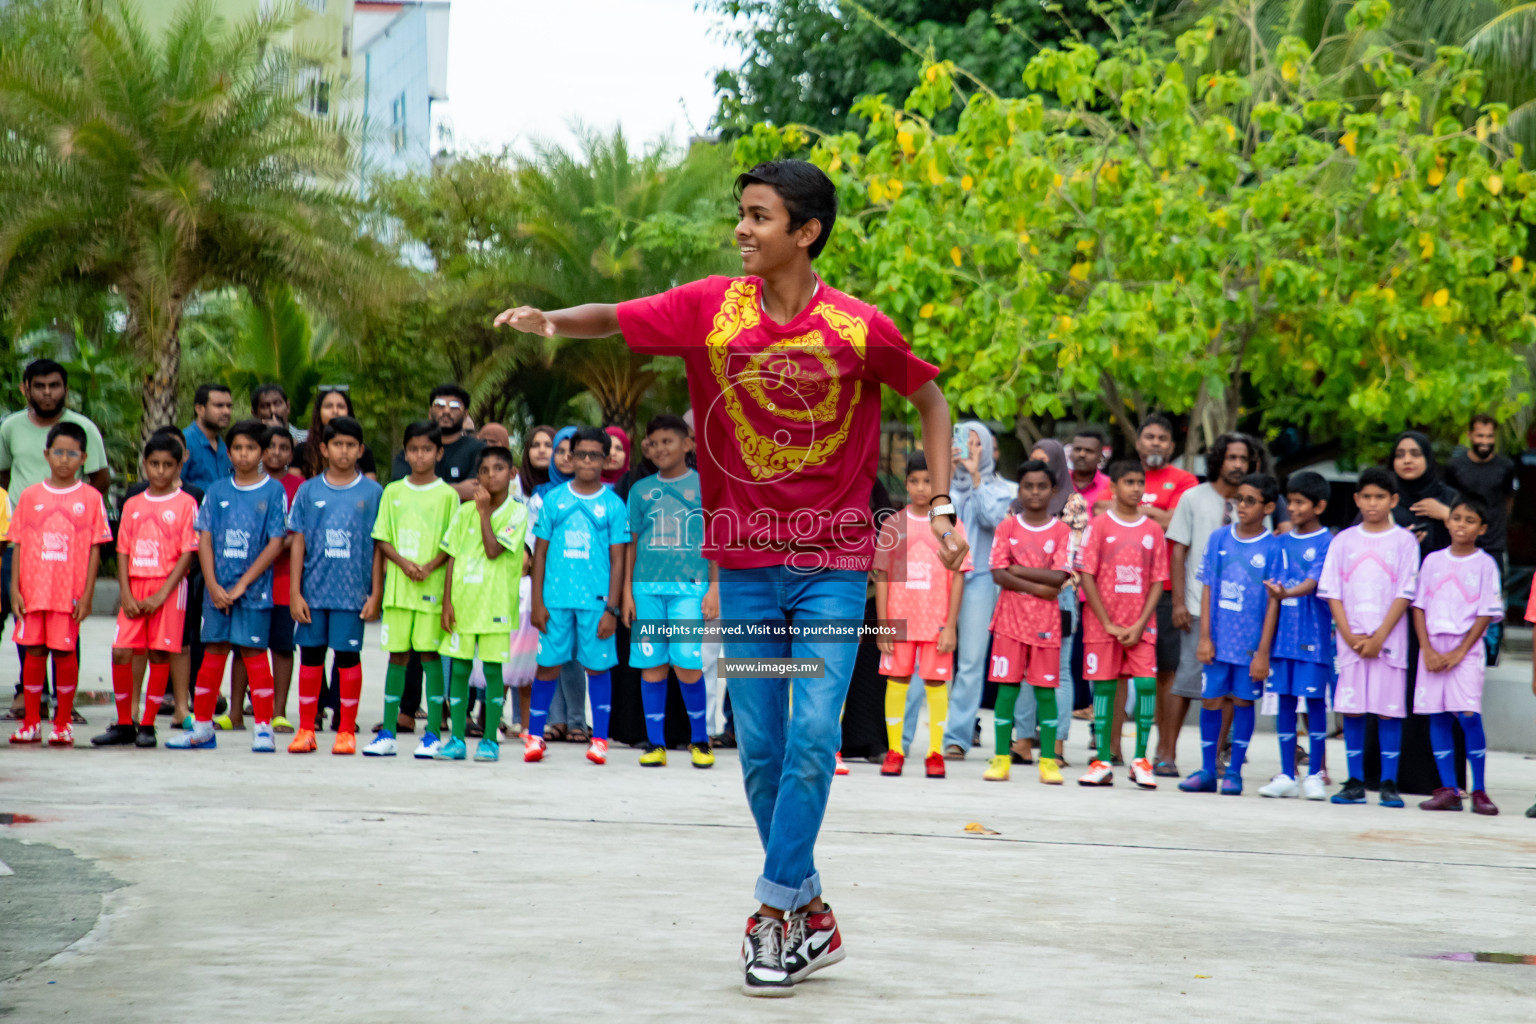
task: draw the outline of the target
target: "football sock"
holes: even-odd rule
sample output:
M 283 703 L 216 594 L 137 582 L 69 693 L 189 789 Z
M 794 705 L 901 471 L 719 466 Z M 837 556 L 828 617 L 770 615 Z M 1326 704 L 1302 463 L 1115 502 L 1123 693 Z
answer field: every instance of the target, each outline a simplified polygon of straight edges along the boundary
M 446 683 L 442 662 L 423 662 L 423 689 L 428 715 L 425 732 L 436 735 L 441 731 L 442 716 L 446 693 Z
M 885 724 L 887 735 L 888 750 L 905 753 L 902 742 L 902 735 L 905 717 L 905 705 L 910 685 L 908 680 L 887 679 L 885 695 Z
M 1441 712 L 1429 715 L 1429 726 L 1432 751 L 1440 781 L 1441 787 L 1456 788 L 1454 757 L 1454 739 L 1453 714 Z
M 995 753 L 1000 756 L 1009 754 L 1012 735 L 1016 703 L 1021 692 L 1021 685 L 1001 683 L 998 686 L 994 712 Z M 896 734 L 899 743 L 900 725 L 898 724 Z M 888 714 L 890 697 L 888 692 Z
M 170 663 L 150 661 L 148 665 L 144 706 L 140 726 L 153 729 L 160 705 L 165 694 L 170 674 Z
M 223 679 L 228 654 L 217 654 L 210 650 L 205 650 L 203 660 L 196 678 L 193 705 L 193 717 L 196 722 L 211 722 L 215 712 L 216 705 Z
M 1093 702 L 1095 733 L 1097 745 L 1096 760 L 1108 763 L 1111 759 L 1111 731 L 1113 723 L 1113 711 L 1118 683 L 1116 680 L 1096 680 L 1093 684 Z
M 707 694 L 704 680 L 701 678 L 693 682 L 680 682 L 680 687 L 690 726 L 690 741 L 694 744 L 704 744 L 708 742 L 707 703 Z
M 455 658 L 450 659 L 451 669 L 448 698 L 452 737 L 462 741 L 466 737 L 468 702 L 469 679 L 473 665 L 470 660 Z
M 274 707 L 274 683 L 270 662 L 265 651 L 241 658 L 246 670 L 253 717 L 256 724 L 266 725 L 271 723 Z
M 541 679 L 536 677 L 532 683 L 529 716 L 529 735 L 542 740 L 544 736 L 549 710 L 560 683 L 559 679 Z
M 324 666 L 301 664 L 299 668 L 299 728 L 311 731 L 315 730 L 319 699 L 324 679 Z
M 1202 706 L 1199 717 L 1201 738 L 1202 769 L 1213 778 L 1217 773 L 1217 763 L 1222 727 L 1222 712 L 1220 708 L 1210 709 Z
M 1397 781 L 1401 746 L 1402 719 L 1394 718 L 1378 717 L 1378 732 L 1380 751 L 1381 777 L 1382 781 Z
M 132 712 L 132 700 L 133 668 L 131 662 L 121 664 L 112 662 L 112 683 L 117 725 L 133 725 Z
M 1480 791 L 1485 789 L 1486 740 L 1480 714 L 1463 712 L 1459 716 L 1465 739 L 1466 753 L 1471 772 L 1471 791 Z
M 1326 743 L 1328 724 L 1326 705 L 1322 697 L 1306 699 L 1309 743 L 1309 771 L 1316 773 L 1323 771 L 1326 757 Z
M 383 728 L 392 735 L 396 732 L 400 703 L 404 692 L 407 665 L 402 664 L 397 665 L 391 662 L 387 667 L 385 678 L 385 693 L 383 723 Z
M 340 721 L 340 732 L 355 733 L 362 686 L 362 672 L 360 663 L 338 667 L 338 682 Z
M 1055 759 L 1058 710 L 1056 689 L 1051 687 L 1034 687 L 1040 743 L 1040 757 Z
M 1235 704 L 1233 711 L 1231 754 L 1229 765 L 1229 775 L 1240 778 L 1256 722 L 1256 707 L 1252 704 Z
M 1364 757 L 1365 717 L 1361 715 L 1351 715 L 1344 718 L 1344 733 L 1348 779 L 1364 780 Z
M 57 711 L 54 719 L 55 725 L 68 725 L 71 720 L 78 683 L 79 664 L 77 655 L 73 652 L 66 653 L 54 652 L 54 658 Z
M 941 682 L 936 684 L 925 682 L 925 694 L 928 714 L 929 734 L 928 755 L 942 751 L 943 737 L 947 722 L 949 695 L 947 686 Z
M 611 677 L 608 671 L 587 674 L 588 687 L 592 709 L 593 738 L 605 740 L 609 739 L 609 730 L 611 706 Z
M 484 737 L 493 741 L 499 741 L 499 731 L 503 714 L 506 694 L 506 687 L 501 681 L 501 664 L 486 662 L 482 660 L 487 682 L 484 700 L 486 705 Z
M 41 719 L 41 701 L 48 677 L 48 656 L 46 652 L 39 656 L 29 653 L 25 656 L 23 666 L 24 698 L 24 726 L 36 725 Z
M 642 679 L 640 686 L 645 722 L 647 741 L 650 746 L 665 746 L 665 723 L 667 688 L 668 684 L 666 679 L 654 682 Z
M 1297 699 L 1294 695 L 1280 694 L 1278 698 L 1278 709 L 1276 722 L 1282 773 L 1294 779 L 1297 771 L 1296 763 Z
M 1135 750 L 1135 758 L 1140 759 L 1145 758 L 1155 717 L 1156 697 L 1156 679 L 1151 677 L 1136 677 L 1132 681 L 1136 697 L 1135 712 L 1137 731 Z

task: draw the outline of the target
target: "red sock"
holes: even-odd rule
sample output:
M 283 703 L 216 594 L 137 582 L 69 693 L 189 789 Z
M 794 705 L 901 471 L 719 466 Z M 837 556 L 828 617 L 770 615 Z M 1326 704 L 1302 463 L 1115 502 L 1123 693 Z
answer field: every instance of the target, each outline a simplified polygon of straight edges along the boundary
M 112 685 L 117 717 L 116 725 L 133 725 L 132 702 L 133 668 L 131 662 L 121 664 L 114 662 L 112 666 Z
M 55 726 L 68 726 L 71 721 L 75 697 L 78 684 L 78 659 L 74 652 L 54 652 L 55 682 L 57 701 L 57 710 L 54 719 Z
M 338 669 L 339 683 L 339 699 L 341 723 L 340 731 L 355 733 L 362 683 L 361 665 L 354 665 Z
M 215 712 L 217 701 L 222 684 L 227 657 L 227 654 L 217 654 L 205 650 L 204 657 L 195 683 L 194 702 L 194 721 L 199 722 L 211 722 Z
M 29 653 L 25 659 L 23 669 L 24 697 L 24 726 L 37 725 L 41 719 L 41 699 L 47 683 L 47 673 L 48 657 L 46 653 L 40 656 Z
M 299 706 L 300 728 L 314 732 L 319 697 L 324 677 L 324 665 L 313 666 L 301 664 L 299 670 Z
M 171 665 L 167 662 L 158 662 L 150 661 L 148 668 L 143 716 L 140 723 L 142 727 L 153 728 L 160 705 L 166 691 Z
M 267 656 L 265 652 L 245 657 L 241 659 L 246 669 L 253 716 L 256 724 L 270 724 L 273 716 L 274 686 L 272 670 Z

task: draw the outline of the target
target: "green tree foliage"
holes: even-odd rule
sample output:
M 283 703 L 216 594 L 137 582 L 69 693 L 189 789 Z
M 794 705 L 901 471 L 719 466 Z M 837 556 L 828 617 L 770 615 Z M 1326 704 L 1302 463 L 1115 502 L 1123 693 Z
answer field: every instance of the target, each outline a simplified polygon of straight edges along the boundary
M 1413 423 L 1455 430 L 1469 406 L 1509 413 L 1526 401 L 1523 351 L 1536 337 L 1525 245 L 1536 214 L 1536 176 L 1521 170 L 1504 104 L 1482 102 L 1483 78 L 1463 51 L 1447 47 L 1418 75 L 1385 47 L 1365 47 L 1361 61 L 1381 100 L 1360 110 L 1338 93 L 1345 76 L 1317 70 L 1320 49 L 1284 36 L 1247 72 L 1192 73 L 1246 3 L 1233 3 L 1163 48 L 1143 21 L 1122 22 L 1102 50 L 1080 42 L 1039 53 L 1024 72 L 1032 94 L 1016 100 L 980 93 L 959 101 L 953 64 L 932 63 L 902 107 L 869 98 L 857 106 L 867 130 L 818 138 L 809 152 L 838 182 L 845 209 L 823 271 L 875 299 L 907 332 L 918 352 L 942 364 L 952 400 L 983 415 L 1020 421 L 1106 411 L 1124 426 L 1153 406 L 1192 414 L 1192 451 L 1238 422 L 1244 386 L 1257 392 L 1267 424 L 1390 429 Z M 805 129 L 761 126 L 737 144 L 743 164 L 812 143 Z M 1352 8 L 1344 30 L 1362 35 L 1379 31 L 1390 10 L 1377 0 Z M 935 131 L 932 118 L 959 103 L 955 131 Z

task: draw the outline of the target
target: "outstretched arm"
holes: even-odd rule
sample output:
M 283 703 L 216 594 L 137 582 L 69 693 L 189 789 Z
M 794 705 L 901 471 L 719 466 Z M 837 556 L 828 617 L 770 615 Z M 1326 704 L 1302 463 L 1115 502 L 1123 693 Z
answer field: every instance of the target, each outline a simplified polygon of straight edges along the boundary
M 621 333 L 615 304 L 592 303 L 560 310 L 545 312 L 529 306 L 522 306 L 505 310 L 495 318 L 494 327 L 506 325 L 522 332 L 538 334 L 547 337 L 559 336 L 576 339 L 591 339 L 608 337 Z

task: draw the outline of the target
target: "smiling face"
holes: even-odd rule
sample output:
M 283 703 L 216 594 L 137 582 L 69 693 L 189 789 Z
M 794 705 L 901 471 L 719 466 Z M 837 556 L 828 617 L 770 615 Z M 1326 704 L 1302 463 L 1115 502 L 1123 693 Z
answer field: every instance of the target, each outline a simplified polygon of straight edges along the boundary
M 643 451 L 656 467 L 658 472 L 665 476 L 674 476 L 685 464 L 686 454 L 693 449 L 693 440 L 689 437 L 680 436 L 676 431 L 669 429 L 658 429 L 644 439 Z
M 1469 445 L 1477 459 L 1485 461 L 1492 456 L 1495 450 L 1497 437 L 1497 429 L 1494 424 L 1480 421 L 1469 430 Z
M 813 219 L 792 232 L 790 213 L 776 190 L 765 184 L 749 184 L 744 188 L 738 205 L 739 219 L 734 231 L 734 238 L 742 259 L 743 273 L 766 277 L 799 259 L 820 234 L 820 222 Z

